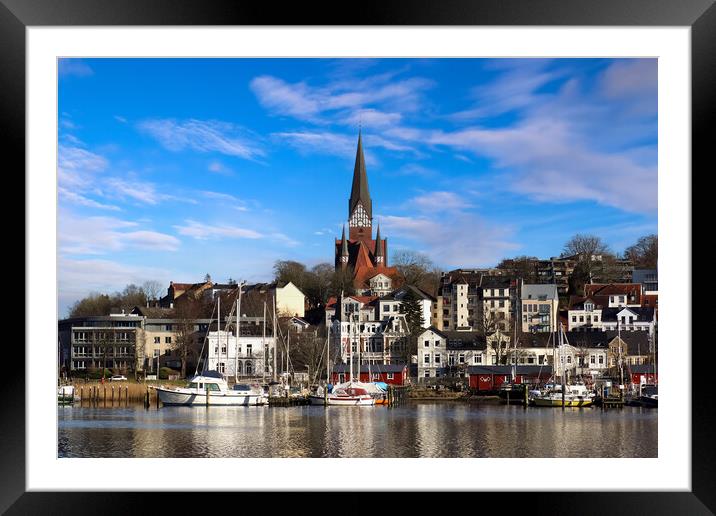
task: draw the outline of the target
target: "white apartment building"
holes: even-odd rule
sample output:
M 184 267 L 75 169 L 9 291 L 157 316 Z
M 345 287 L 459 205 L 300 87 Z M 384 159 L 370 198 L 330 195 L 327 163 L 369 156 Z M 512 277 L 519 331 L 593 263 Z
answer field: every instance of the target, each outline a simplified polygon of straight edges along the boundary
M 222 331 L 209 331 L 206 344 L 208 350 L 205 350 L 207 361 L 207 369 L 216 370 L 228 377 L 255 377 L 272 374 L 273 357 L 272 353 L 275 348 L 275 341 L 273 337 L 249 336 L 242 335 L 237 344 L 236 336 L 230 331 L 220 330 Z

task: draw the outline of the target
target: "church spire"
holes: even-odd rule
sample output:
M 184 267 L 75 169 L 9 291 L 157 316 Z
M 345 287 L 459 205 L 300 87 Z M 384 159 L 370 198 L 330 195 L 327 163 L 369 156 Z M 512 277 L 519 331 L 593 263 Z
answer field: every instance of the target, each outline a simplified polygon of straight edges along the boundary
M 347 242 L 345 235 L 345 224 L 343 227 L 341 241 L 341 250 L 340 259 L 341 267 L 344 268 L 347 266 L 349 258 L 349 254 Z
M 380 235 L 380 226 L 378 225 L 375 244 L 375 252 L 374 254 L 376 259 L 376 263 L 381 265 L 384 261 L 383 250 Z
M 353 177 L 351 193 L 349 201 L 349 217 L 353 214 L 359 203 L 363 205 L 363 209 L 369 220 L 372 219 L 372 202 L 370 197 L 366 169 L 362 143 L 362 135 L 360 130 L 359 135 Z

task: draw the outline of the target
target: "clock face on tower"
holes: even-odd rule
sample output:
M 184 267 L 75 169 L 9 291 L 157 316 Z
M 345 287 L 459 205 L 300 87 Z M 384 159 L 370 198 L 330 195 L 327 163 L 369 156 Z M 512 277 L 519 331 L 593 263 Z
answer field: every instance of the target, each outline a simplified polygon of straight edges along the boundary
M 371 222 L 366 213 L 364 209 L 362 204 L 359 203 L 356 207 L 351 215 L 349 223 L 349 227 L 371 227 Z

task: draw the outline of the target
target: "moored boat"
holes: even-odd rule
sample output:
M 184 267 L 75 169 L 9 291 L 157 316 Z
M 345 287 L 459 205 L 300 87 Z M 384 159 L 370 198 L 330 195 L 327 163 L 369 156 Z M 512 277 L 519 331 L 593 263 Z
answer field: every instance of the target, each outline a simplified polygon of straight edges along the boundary
M 557 385 L 552 388 L 548 389 L 543 393 L 536 395 L 531 399 L 534 406 L 551 407 L 587 407 L 593 405 L 595 395 L 584 384 L 576 384 L 574 385 L 565 385 L 565 390 L 562 394 L 561 386 Z
M 63 385 L 58 387 L 58 403 L 65 404 L 72 404 L 75 400 L 75 390 L 74 385 Z
M 262 390 L 247 386 L 241 386 L 237 389 L 229 389 L 227 383 L 218 371 L 206 371 L 191 378 L 189 384 L 185 387 L 168 388 L 163 386 L 155 388 L 160 401 L 165 405 L 200 405 L 233 406 L 264 405 L 268 402 Z
M 349 406 L 371 406 L 375 405 L 375 398 L 369 394 L 367 390 L 361 386 L 353 385 L 356 382 L 348 382 L 348 384 L 334 387 L 331 392 L 327 393 L 320 391 L 309 397 L 311 405 Z

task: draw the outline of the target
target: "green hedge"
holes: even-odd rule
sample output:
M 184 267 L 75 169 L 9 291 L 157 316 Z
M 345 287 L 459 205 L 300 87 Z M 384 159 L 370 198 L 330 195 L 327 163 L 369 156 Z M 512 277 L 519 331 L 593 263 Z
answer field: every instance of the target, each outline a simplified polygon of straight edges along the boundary
M 169 374 L 170 375 L 179 375 L 181 371 L 177 371 L 173 369 L 166 367 L 161 367 L 159 371 L 159 379 L 168 379 Z

